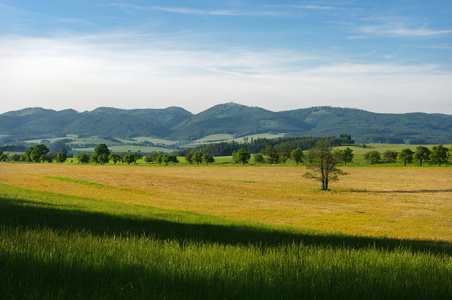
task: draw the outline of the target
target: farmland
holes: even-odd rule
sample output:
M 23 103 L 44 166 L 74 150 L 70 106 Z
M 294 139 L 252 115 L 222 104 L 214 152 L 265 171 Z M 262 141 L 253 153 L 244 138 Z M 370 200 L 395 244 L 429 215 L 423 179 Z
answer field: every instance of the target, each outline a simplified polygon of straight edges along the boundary
M 75 295 L 99 298 L 197 298 L 201 297 L 294 298 L 415 298 L 434 299 L 452 295 L 452 168 L 341 167 L 350 174 L 331 186 L 332 191 L 319 191 L 319 184 L 302 177 L 305 167 L 253 166 L 172 167 L 106 166 L 59 164 L 0 164 L 1 258 L 6 268 L 1 272 L 2 294 L 11 296 L 19 289 L 19 295 L 35 298 Z

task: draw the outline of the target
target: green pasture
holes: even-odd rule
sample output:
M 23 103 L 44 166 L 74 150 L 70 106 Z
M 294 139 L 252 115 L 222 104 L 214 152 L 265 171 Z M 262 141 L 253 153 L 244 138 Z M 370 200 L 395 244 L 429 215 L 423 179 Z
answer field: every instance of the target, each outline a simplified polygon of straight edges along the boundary
M 73 135 L 69 134 L 63 137 L 44 138 L 39 139 L 29 140 L 25 141 L 27 143 L 41 143 L 42 140 L 47 140 L 53 143 L 54 142 L 65 139 L 78 139 L 78 135 Z
M 132 139 L 140 143 L 143 142 L 147 141 L 152 143 L 155 144 L 172 145 L 177 144 L 177 142 L 175 141 L 168 140 L 156 138 L 148 137 L 136 137 Z
M 261 134 L 257 134 L 240 137 L 237 138 L 230 134 L 215 134 L 204 137 L 200 139 L 195 140 L 189 144 L 187 145 L 196 144 L 203 144 L 215 142 L 224 142 L 224 141 L 228 142 L 233 140 L 237 142 L 244 142 L 244 138 L 248 138 L 248 141 L 251 141 L 251 139 L 255 139 L 262 138 L 272 139 L 282 137 L 280 138 L 284 137 L 285 133 L 275 133 L 277 134 L 269 133 L 263 133 Z
M 160 147 L 141 146 L 133 145 L 122 145 L 120 146 L 108 146 L 109 150 L 114 153 L 128 153 L 141 152 L 146 153 L 157 152 L 161 151 L 166 153 L 167 152 L 171 152 L 173 151 L 166 148 Z M 91 148 L 74 148 L 73 151 L 77 153 L 94 153 L 94 147 L 89 147 Z
M 452 295 L 452 244 L 445 242 L 413 240 L 402 240 L 343 235 L 234 221 L 206 215 L 135 205 L 129 205 L 30 190 L 0 184 L 0 294 L 3 299 L 450 299 Z
M 253 139 L 264 138 L 268 139 L 283 138 L 285 135 L 285 133 L 275 133 L 277 134 L 271 133 L 261 133 L 263 134 L 258 134 L 250 135 L 234 139 L 238 142 L 243 142 L 245 138 L 248 138 L 248 142 L 250 142 L 252 138 Z

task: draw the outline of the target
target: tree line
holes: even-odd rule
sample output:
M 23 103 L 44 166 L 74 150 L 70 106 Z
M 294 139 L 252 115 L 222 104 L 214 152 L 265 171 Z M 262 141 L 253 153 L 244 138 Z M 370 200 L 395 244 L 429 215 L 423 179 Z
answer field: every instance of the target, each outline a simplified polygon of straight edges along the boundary
M 430 148 L 423 146 L 417 146 L 415 152 L 408 148 L 403 149 L 399 152 L 391 150 L 386 151 L 382 153 L 376 150 L 365 153 L 364 158 L 372 165 L 380 163 L 395 163 L 397 160 L 403 162 L 404 166 L 414 161 L 418 161 L 420 166 L 425 162 L 430 162 L 438 164 L 440 166 L 452 157 L 452 147 L 448 149 L 442 145 L 437 145 Z M 289 146 L 291 141 L 298 140 L 290 138 L 278 146 L 268 145 L 258 153 L 251 153 L 247 150 L 246 145 L 251 143 L 238 144 L 245 147 L 233 151 L 231 157 L 233 162 L 244 165 L 252 161 L 256 164 L 266 163 L 271 164 L 286 163 L 288 159 L 293 160 L 297 165 L 305 161 L 305 155 L 304 151 L 301 147 L 293 148 Z M 111 162 L 115 164 L 119 162 L 130 164 L 135 164 L 137 160 L 142 159 L 147 163 L 166 164 L 164 165 L 180 163 L 176 154 L 165 154 L 161 152 L 155 152 L 145 156 L 138 152 L 117 154 L 110 151 L 106 144 L 100 144 L 94 148 L 94 154 L 81 153 L 76 156 L 78 163 L 105 164 Z M 0 150 L 0 161 L 47 162 L 55 162 L 62 163 L 66 161 L 68 157 L 67 149 L 63 148 L 58 152 L 50 152 L 48 147 L 42 143 L 28 148 L 22 155 L 16 154 L 9 155 L 9 154 Z M 208 153 L 199 150 L 185 153 L 185 160 L 189 163 L 198 165 L 203 163 L 207 164 L 215 162 L 214 156 Z M 341 150 L 335 150 L 334 153 L 338 161 L 346 166 L 348 162 L 352 162 L 354 157 L 353 150 L 348 147 Z M 334 138 L 327 138 L 329 145 L 333 146 L 333 142 L 338 141 Z M 325 139 L 319 138 L 313 148 L 321 141 Z M 257 139 L 259 143 L 266 139 Z M 236 144 L 231 141 L 230 145 Z
M 449 158 L 452 158 L 452 144 L 449 150 L 442 145 L 431 146 L 431 149 L 424 146 L 417 146 L 414 151 L 409 148 L 402 149 L 399 153 L 398 151 L 388 150 L 381 154 L 378 150 L 370 151 L 364 154 L 364 158 L 372 164 L 375 164 L 381 162 L 390 163 L 394 163 L 398 160 L 402 161 L 405 167 L 407 163 L 412 163 L 414 159 L 419 162 L 419 166 L 422 166 L 422 162 L 432 162 L 437 163 L 440 167 L 443 163 L 447 162 Z
M 289 137 L 287 138 L 280 138 L 274 139 L 260 138 L 254 139 L 244 138 L 244 142 L 240 143 L 235 141 L 215 143 L 197 146 L 197 147 L 186 149 L 175 152 L 176 155 L 181 156 L 185 156 L 189 153 L 194 153 L 198 151 L 209 154 L 213 156 L 229 156 L 241 149 L 243 149 L 252 154 L 259 153 L 264 150 L 269 146 L 277 148 L 287 148 L 291 150 L 298 148 L 305 150 L 312 149 L 321 138 L 317 137 Z M 332 146 L 353 145 L 354 143 L 350 135 L 343 134 L 338 137 L 327 137 Z

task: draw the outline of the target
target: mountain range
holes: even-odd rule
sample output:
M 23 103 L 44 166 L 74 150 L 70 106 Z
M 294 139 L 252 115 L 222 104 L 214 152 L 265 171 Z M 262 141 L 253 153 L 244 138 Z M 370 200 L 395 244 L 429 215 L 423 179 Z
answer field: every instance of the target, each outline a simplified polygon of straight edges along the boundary
M 452 115 L 440 114 L 412 113 L 399 114 L 375 113 L 357 109 L 330 107 L 314 107 L 287 111 L 275 112 L 256 107 L 252 107 L 231 103 L 216 105 L 195 115 L 180 107 L 170 107 L 163 109 L 122 109 L 101 107 L 92 111 L 80 112 L 70 109 L 59 111 L 40 108 L 26 108 L 21 110 L 7 112 L 0 115 L 0 137 L 2 142 L 65 136 L 69 134 L 88 136 L 104 136 L 122 138 L 129 138 L 141 136 L 154 137 L 173 140 L 190 141 L 214 134 L 231 134 L 238 137 L 262 133 L 283 133 L 287 136 L 309 136 L 313 137 L 336 136 L 343 134 L 350 134 L 356 142 L 365 143 L 452 144 Z

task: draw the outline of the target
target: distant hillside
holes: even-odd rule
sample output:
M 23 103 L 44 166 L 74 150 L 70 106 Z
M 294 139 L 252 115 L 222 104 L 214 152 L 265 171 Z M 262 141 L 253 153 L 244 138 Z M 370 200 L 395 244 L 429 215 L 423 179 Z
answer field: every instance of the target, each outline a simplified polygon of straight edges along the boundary
M 0 135 L 4 142 L 64 136 L 67 134 L 103 136 L 107 137 L 126 138 L 143 136 L 185 141 L 195 140 L 213 134 L 230 134 L 237 137 L 269 132 L 283 133 L 287 136 L 328 136 L 344 134 L 350 134 L 355 141 L 361 143 L 373 143 L 448 144 L 452 143 L 452 116 L 443 114 L 410 113 L 406 114 L 381 114 L 355 109 L 328 107 L 316 107 L 288 111 L 274 112 L 260 108 L 228 103 L 215 106 L 195 115 L 180 107 L 171 107 L 164 109 L 139 109 L 129 110 L 103 107 L 90 111 L 80 113 L 73 110 L 56 111 L 42 108 L 27 108 L 22 110 L 8 112 L 0 115 Z
M 279 114 L 301 120 L 309 124 L 313 128 L 304 134 L 310 136 L 321 136 L 338 135 L 342 133 L 350 134 L 357 142 L 376 143 L 396 143 L 425 144 L 452 143 L 452 116 L 443 114 L 410 113 L 402 114 L 388 114 L 374 113 L 362 110 L 345 108 L 325 107 L 311 107 L 313 108 L 303 109 L 281 112 Z
M 0 115 L 0 135 L 11 135 L 21 140 L 44 137 L 63 136 L 67 134 L 88 135 L 120 137 L 126 138 L 137 136 L 146 136 L 165 137 L 170 134 L 169 129 L 193 115 L 189 112 L 179 107 L 171 107 L 164 109 L 140 109 L 128 110 L 102 107 L 91 111 L 79 113 L 73 110 L 53 111 L 55 110 L 45 110 L 41 108 L 28 108 L 20 111 L 10 112 Z
M 171 129 L 172 133 L 170 136 L 177 139 L 187 139 L 191 140 L 201 138 L 208 135 L 225 133 L 233 135 L 237 137 L 262 133 L 272 132 L 279 133 L 296 132 L 300 134 L 313 127 L 299 119 L 294 118 L 290 116 L 286 116 L 260 108 L 254 107 L 249 107 L 232 103 L 228 103 L 215 106 L 191 117 L 182 122 Z

